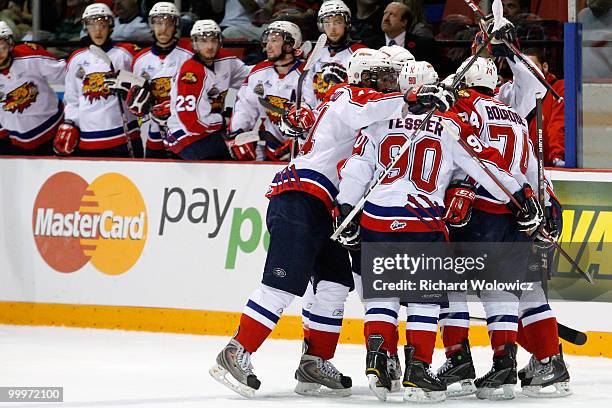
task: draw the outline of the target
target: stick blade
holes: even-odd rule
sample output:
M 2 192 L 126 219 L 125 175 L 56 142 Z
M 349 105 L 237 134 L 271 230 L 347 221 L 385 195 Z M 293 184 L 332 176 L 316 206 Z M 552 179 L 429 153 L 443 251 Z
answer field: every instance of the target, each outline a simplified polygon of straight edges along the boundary
M 102 60 L 106 63 L 110 65 L 111 61 L 109 57 L 103 49 L 93 44 L 89 46 L 89 48 L 90 52 L 96 56 L 98 58 Z
M 235 145 L 238 146 L 244 145 L 250 143 L 260 141 L 259 132 L 254 130 L 252 131 L 244 132 L 236 136 L 235 141 Z
M 323 49 L 327 41 L 327 35 L 324 33 L 319 36 L 319 37 L 311 53 L 308 58 L 308 60 L 304 68 L 304 72 L 310 70 L 318 59 L 322 49 Z

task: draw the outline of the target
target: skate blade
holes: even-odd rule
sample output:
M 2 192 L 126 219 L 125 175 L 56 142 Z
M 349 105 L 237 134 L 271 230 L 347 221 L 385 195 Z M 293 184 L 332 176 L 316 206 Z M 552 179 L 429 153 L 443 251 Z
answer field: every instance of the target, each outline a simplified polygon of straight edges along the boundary
M 246 398 L 252 398 L 255 393 L 255 389 L 252 388 L 240 383 L 232 377 L 227 370 L 219 365 L 217 364 L 209 370 L 209 374 L 217 381 L 231 390 L 242 396 Z
M 478 399 L 499 400 L 509 400 L 514 399 L 514 384 L 504 384 L 503 386 L 496 388 L 484 387 L 476 390 L 476 396 Z M 503 391 L 501 393 L 495 392 L 499 390 Z
M 300 382 L 299 380 L 294 390 L 298 394 L 306 396 L 325 397 L 345 397 L 351 395 L 351 388 L 343 389 L 332 389 L 325 387 L 318 383 L 314 383 Z
M 454 398 L 472 395 L 472 394 L 476 393 L 476 387 L 474 384 L 474 380 L 468 379 L 470 380 L 465 380 L 451 384 L 447 384 L 448 390 L 447 388 L 446 394 L 447 398 Z
M 437 403 L 442 402 L 446 400 L 446 395 L 444 391 L 430 391 L 428 392 L 420 388 L 406 387 L 404 393 L 403 400 L 418 403 Z
M 568 381 L 562 382 L 556 383 L 546 387 L 536 386 L 528 386 L 522 387 L 522 393 L 528 397 L 537 398 L 557 398 L 566 397 L 573 394 Z M 555 390 L 550 390 L 552 386 Z
M 372 392 L 377 398 L 379 400 L 383 402 L 385 402 L 387 399 L 388 390 L 384 387 L 378 386 L 379 382 L 377 376 L 373 374 L 367 374 L 368 381 L 369 387 Z

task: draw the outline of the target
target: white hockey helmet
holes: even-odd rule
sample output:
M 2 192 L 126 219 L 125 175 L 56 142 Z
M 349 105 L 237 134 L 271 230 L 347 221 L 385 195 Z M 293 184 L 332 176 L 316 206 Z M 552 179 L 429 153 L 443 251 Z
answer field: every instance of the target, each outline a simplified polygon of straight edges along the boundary
M 7 24 L 6 22 L 0 20 L 0 39 L 2 39 L 6 40 L 9 46 L 9 48 L 11 51 L 14 45 L 14 35 L 11 29 Z
M 218 24 L 213 20 L 207 19 L 205 20 L 199 20 L 194 23 L 190 32 L 190 37 L 203 36 L 215 36 L 221 39 L 221 30 Z
M 319 9 L 317 19 L 317 26 L 320 32 L 324 32 L 323 21 L 326 17 L 334 16 L 339 15 L 343 16 L 348 29 L 350 27 L 351 17 L 351 12 L 348 6 L 341 0 L 329 0 L 324 2 Z
M 431 64 L 425 61 L 408 61 L 402 69 L 398 79 L 400 90 L 403 93 L 409 92 L 413 88 L 423 85 L 432 84 L 437 83 L 439 78 L 437 73 Z
M 362 74 L 365 72 L 369 72 L 370 74 L 381 71 L 395 71 L 387 55 L 377 50 L 366 48 L 361 48 L 356 51 L 349 59 L 347 66 L 348 83 L 354 85 L 359 85 L 362 81 Z
M 390 46 L 384 46 L 378 49 L 389 57 L 391 63 L 397 72 L 399 74 L 406 63 L 410 61 L 415 61 L 413 54 L 403 47 L 396 45 Z
M 302 36 L 300 28 L 295 24 L 291 22 L 287 21 L 277 21 L 270 23 L 266 29 L 263 33 L 261 37 L 261 41 L 264 46 L 267 42 L 268 37 L 270 34 L 277 33 L 283 35 L 286 44 L 290 45 L 295 49 L 299 49 L 302 44 Z
M 465 74 L 462 80 L 466 87 L 483 87 L 491 90 L 495 90 L 498 80 L 497 68 L 493 60 L 489 58 L 478 57 L 474 63 Z M 467 65 L 471 58 L 469 58 L 463 62 L 456 72 L 458 73 L 462 71 L 465 66 Z
M 93 3 L 86 7 L 82 15 L 82 20 L 84 27 L 88 21 L 99 19 L 104 19 L 109 21 L 111 29 L 114 25 L 114 15 L 111 10 L 106 4 L 102 3 Z
M 152 19 L 156 17 L 170 17 L 174 19 L 177 26 L 180 19 L 180 13 L 174 3 L 168 2 L 157 2 L 150 10 L 148 16 L 148 22 L 151 27 L 152 23 Z

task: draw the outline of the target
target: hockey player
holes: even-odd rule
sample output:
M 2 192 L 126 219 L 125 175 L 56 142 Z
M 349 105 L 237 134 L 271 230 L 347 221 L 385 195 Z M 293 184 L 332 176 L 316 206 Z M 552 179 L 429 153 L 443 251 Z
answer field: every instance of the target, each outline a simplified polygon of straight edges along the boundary
M 187 160 L 223 160 L 231 158 L 225 139 L 227 124 L 227 119 L 223 113 L 228 88 L 237 88 L 245 79 L 249 70 L 244 63 L 221 48 L 222 44 L 221 30 L 217 23 L 212 20 L 198 20 L 194 25 L 191 31 L 192 46 L 196 54 L 182 64 L 171 85 L 170 117 L 168 121 L 169 134 L 164 141 L 165 147 L 181 158 Z
M 342 375 L 329 360 L 333 357 L 341 326 L 345 300 L 353 283 L 347 251 L 328 239 L 332 232 L 332 203 L 337 193 L 338 179 L 336 164 L 349 156 L 356 136 L 360 128 L 394 113 L 402 108 L 403 102 L 401 93 L 385 94 L 378 92 L 395 88 L 397 81 L 395 72 L 384 54 L 374 50 L 361 49 L 350 58 L 348 69 L 350 83 L 336 87 L 318 108 L 319 114 L 300 155 L 291 164 L 275 176 L 268 194 L 270 201 L 267 218 L 270 242 L 262 283 L 251 296 L 243 312 L 237 333 L 217 358 L 217 364 L 209 372 L 219 381 L 242 395 L 251 396 L 260 384 L 253 372 L 250 362 L 251 353 L 256 351 L 275 326 L 281 314 L 296 296 L 302 296 L 312 275 L 316 294 L 315 303 L 310 311 L 310 334 L 296 374 L 298 381 L 296 392 L 303 394 L 314 394 L 322 384 L 340 396 L 349 394 L 352 383 L 350 378 Z M 292 118 L 296 108 L 287 116 Z
M 398 162 L 397 170 L 386 178 L 370 195 L 361 215 L 361 233 L 363 242 L 441 242 L 446 240 L 446 227 L 443 221 L 445 192 L 451 181 L 455 168 L 460 167 L 479 180 L 503 202 L 508 202 L 508 198 L 472 159 L 467 152 L 446 133 L 445 127 L 451 127 L 469 143 L 508 190 L 523 201 L 521 184 L 503 169 L 504 162 L 497 150 L 479 142 L 472 127 L 465 124 L 454 114 L 438 114 L 412 142 L 408 159 Z M 337 198 L 340 205 L 340 216 L 336 223 L 341 223 L 364 193 L 371 180 L 375 179 L 393 157 L 392 152 L 408 140 L 423 115 L 408 114 L 396 116 L 363 129 L 350 158 L 341 169 L 340 191 Z M 408 303 L 406 361 L 406 370 L 403 383 L 406 388 L 404 400 L 433 402 L 444 400 L 446 386 L 429 369 L 435 343 L 439 305 Z M 371 379 L 370 386 L 379 399 L 384 399 L 391 386 L 386 362 L 395 345 L 396 325 L 389 323 L 388 316 L 398 316 L 399 300 L 365 300 L 366 314 L 382 316 L 375 322 L 371 320 L 368 339 L 367 373 Z M 431 66 L 425 62 L 408 64 L 400 83 L 404 90 L 422 81 L 427 83 L 438 76 Z M 359 220 L 353 220 L 352 231 L 359 230 Z M 414 170 L 429 167 L 428 176 Z M 426 156 L 426 151 L 434 151 L 433 156 Z M 438 120 L 446 122 L 443 126 Z M 406 203 L 406 192 L 409 197 Z
M 170 114 L 170 97 L 171 81 L 184 62 L 193 56 L 192 48 L 189 41 L 178 39 L 180 13 L 174 4 L 169 2 L 159 2 L 152 7 L 149 13 L 149 24 L 153 31 L 155 39 L 155 45 L 144 49 L 135 56 L 132 66 L 132 72 L 147 79 L 145 86 L 131 87 L 128 93 L 127 102 L 129 110 L 136 115 L 141 117 L 148 113 L 152 119 L 149 126 L 146 144 L 145 157 L 150 158 L 167 158 L 172 154 L 164 148 L 163 139 L 168 132 L 167 121 Z M 156 109 L 150 110 L 155 105 Z
M 5 22 L 0 21 L 0 105 L 0 133 L 5 135 L 4 149 L 0 154 L 41 155 L 53 155 L 52 145 L 51 141 L 63 119 L 63 106 L 48 83 L 63 82 L 65 74 L 65 61 L 57 59 L 51 54 L 39 46 L 32 44 L 15 45 L 13 33 Z
M 54 141 L 54 147 L 57 154 L 96 157 L 129 157 L 128 138 L 132 146 L 135 157 L 143 157 L 143 149 L 137 120 L 128 110 L 119 96 L 111 92 L 105 82 L 106 77 L 115 76 L 114 70 L 129 70 L 136 50 L 133 45 L 122 43 L 113 43 L 110 38 L 114 22 L 114 17 L 109 7 L 102 3 L 93 3 L 84 10 L 82 17 L 83 24 L 93 45 L 100 47 L 111 60 L 112 66 L 92 53 L 88 48 L 77 50 L 71 56 L 68 63 L 65 81 L 65 122 L 60 126 Z M 128 128 L 125 135 L 124 127 Z
M 238 92 L 230 127 L 231 131 L 230 139 L 240 133 L 252 129 L 259 117 L 263 118 L 263 129 L 280 142 L 267 141 L 264 154 L 266 160 L 279 161 L 288 160 L 290 153 L 292 140 L 288 138 L 279 128 L 282 114 L 277 111 L 265 108 L 261 103 L 260 99 L 281 109 L 288 111 L 296 101 L 296 89 L 299 77 L 304 67 L 304 62 L 300 60 L 302 39 L 301 32 L 298 26 L 288 21 L 275 21 L 270 24 L 262 35 L 261 41 L 267 56 L 266 60 L 254 66 L 247 78 Z M 303 102 L 311 107 L 315 105 L 316 101 L 312 88 L 304 85 L 303 92 Z M 248 151 L 244 152 L 234 151 L 238 159 L 247 160 L 255 160 L 255 149 L 247 145 Z M 309 108 L 303 104 L 302 107 Z
M 464 79 L 466 88 L 460 92 L 460 98 L 453 108 L 464 122 L 471 124 L 477 130 L 479 138 L 502 153 L 507 169 L 516 177 L 524 176 L 530 185 L 537 185 L 537 166 L 528 140 L 525 120 L 511 108 L 492 97 L 497 83 L 497 68 L 491 59 L 479 57 L 465 75 Z M 519 311 L 518 298 L 514 293 L 498 291 L 489 293 L 483 291 L 481 295 L 488 321 L 488 327 L 494 354 L 493 369 L 475 382 L 478 398 L 514 398 L 513 387 L 516 382 L 516 348 L 517 324 Z M 542 219 L 541 210 L 533 198 L 533 193 L 529 187 L 522 190 L 530 205 L 539 211 L 536 217 L 520 221 L 518 228 L 510 214 L 520 210 L 507 207 L 491 196 L 490 191 L 482 186 L 477 190 L 470 222 L 465 226 L 454 231 L 452 240 L 463 242 L 530 242 Z M 447 326 L 443 328 L 448 361 L 439 371 L 440 377 L 448 383 L 470 378 L 473 372 L 467 337 L 467 324 L 465 329 L 452 331 L 455 339 L 447 332 Z M 510 261 L 503 259 L 498 266 L 500 276 L 523 276 L 527 268 L 527 256 Z M 448 321 L 468 311 L 464 301 L 450 302 L 450 309 L 443 312 L 446 323 L 456 324 Z M 504 394 L 500 396 L 494 394 L 495 390 L 503 387 Z M 453 304 L 464 305 L 465 311 L 458 311 Z M 455 192 L 464 194 L 463 187 Z M 467 61 L 457 71 L 462 70 Z M 465 375 L 459 375 L 462 370 Z
M 323 3 L 318 11 L 317 22 L 319 30 L 327 35 L 327 43 L 313 69 L 312 81 L 315 95 L 317 99 L 317 104 L 323 100 L 327 91 L 335 85 L 347 82 L 346 73 L 346 66 L 351 55 L 357 50 L 361 48 L 366 48 L 365 46 L 350 40 L 350 31 L 351 11 L 342 0 L 330 0 Z

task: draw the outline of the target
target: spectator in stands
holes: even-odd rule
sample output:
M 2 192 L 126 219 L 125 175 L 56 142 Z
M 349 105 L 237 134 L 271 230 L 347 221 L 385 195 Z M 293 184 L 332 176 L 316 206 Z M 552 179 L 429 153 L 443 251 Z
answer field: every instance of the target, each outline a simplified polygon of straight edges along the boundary
M 18 1 L 0 0 L 0 20 L 6 22 L 16 39 L 19 40 L 26 34 L 30 27 L 32 17 L 23 1 Z
M 153 40 L 152 32 L 145 18 L 140 15 L 140 10 L 138 0 L 114 0 L 114 11 L 117 17 L 115 19 L 115 26 L 112 33 L 112 39 L 116 41 L 145 42 Z
M 406 31 L 415 35 L 429 38 L 433 38 L 433 32 L 431 27 L 426 18 L 424 8 L 421 0 L 403 0 L 403 3 L 408 7 L 409 13 L 409 23 Z
M 382 45 L 398 45 L 404 47 L 414 55 L 417 60 L 425 60 L 436 66 L 439 59 L 438 51 L 432 38 L 418 35 L 408 30 L 412 27 L 416 27 L 411 11 L 406 4 L 398 2 L 391 2 L 385 9 L 381 26 L 384 36 L 384 41 Z
M 220 24 L 224 38 L 242 38 L 250 40 L 259 40 L 266 26 L 255 26 L 252 22 L 255 17 L 255 13 L 267 5 L 267 0 L 211 0 L 211 5 L 214 13 L 224 13 L 223 19 Z
M 529 13 L 529 1 L 523 0 L 502 0 L 503 10 L 504 17 L 514 22 L 519 19 L 521 14 Z
M 612 78 L 612 48 L 610 44 L 612 41 L 612 18 L 611 5 L 612 1 L 608 0 L 587 0 L 587 7 L 580 11 L 578 15 L 578 21 L 583 24 L 583 40 L 591 42 L 583 47 L 583 76 L 586 78 Z
M 356 0 L 355 4 L 351 7 L 352 11 L 351 30 L 351 38 L 356 41 L 362 43 L 371 48 L 378 48 L 385 45 L 384 38 L 380 31 L 381 24 L 385 8 L 388 2 L 387 1 L 367 0 Z
M 565 167 L 565 156 L 564 141 L 565 137 L 564 118 L 564 101 L 559 102 L 555 100 L 551 93 L 547 93 L 543 100 L 542 108 L 543 114 L 543 138 L 544 164 L 548 166 Z M 549 66 L 545 52 L 540 48 L 530 48 L 524 52 L 538 67 L 542 72 L 547 80 L 559 95 L 564 96 L 564 79 L 557 79 L 555 75 L 549 72 Z M 536 119 L 534 116 L 529 123 L 530 138 L 534 146 L 537 147 L 537 134 Z

